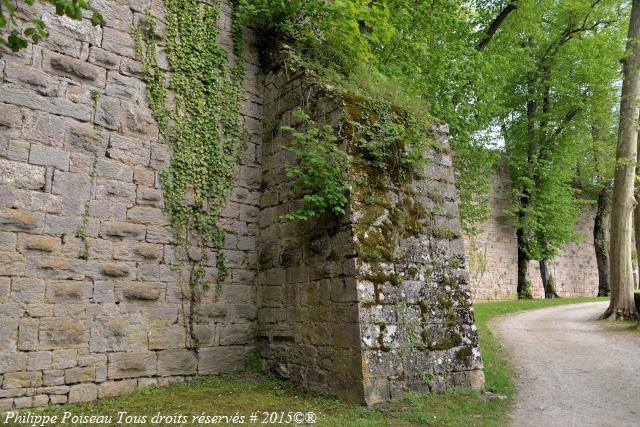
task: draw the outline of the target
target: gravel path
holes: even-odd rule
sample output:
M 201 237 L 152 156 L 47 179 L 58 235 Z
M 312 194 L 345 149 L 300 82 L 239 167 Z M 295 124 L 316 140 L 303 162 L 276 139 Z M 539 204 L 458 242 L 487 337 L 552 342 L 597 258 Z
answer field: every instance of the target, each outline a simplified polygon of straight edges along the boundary
M 490 325 L 506 348 L 516 372 L 515 382 L 517 389 L 515 409 L 511 415 L 514 427 L 600 426 L 640 426 L 640 334 L 611 331 L 595 319 L 606 310 L 607 302 L 592 303 L 560 306 L 525 312 L 498 319 Z

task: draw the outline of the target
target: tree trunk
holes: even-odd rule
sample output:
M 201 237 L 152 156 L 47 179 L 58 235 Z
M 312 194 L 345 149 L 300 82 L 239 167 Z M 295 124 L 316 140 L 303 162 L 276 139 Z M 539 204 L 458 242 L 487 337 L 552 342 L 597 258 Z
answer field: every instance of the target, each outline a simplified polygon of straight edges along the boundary
M 530 259 L 524 249 L 526 248 L 528 243 L 525 236 L 527 224 L 526 211 L 531 205 L 533 201 L 533 189 L 529 187 L 531 184 L 527 182 L 522 191 L 522 195 L 520 199 L 520 209 L 518 213 L 519 221 L 519 226 L 516 232 L 518 251 L 518 262 L 517 291 L 519 299 L 532 299 L 531 287 L 528 278 L 528 267 Z M 535 121 L 538 108 L 538 104 L 535 98 L 535 79 L 533 73 L 530 73 L 528 77 L 528 89 L 529 99 L 527 102 L 527 139 L 528 143 L 527 168 L 527 175 L 530 181 L 534 181 L 534 164 L 537 153 L 537 148 L 535 130 Z
M 517 230 L 518 258 L 517 290 L 518 298 L 521 299 L 532 299 L 531 288 L 528 279 L 528 272 L 529 258 L 525 252 L 521 249 L 524 245 L 523 238 L 524 231 L 521 228 Z
M 616 166 L 612 199 L 610 257 L 611 303 L 604 315 L 604 318 L 633 320 L 639 318 L 634 301 L 634 285 L 632 261 L 632 235 L 633 211 L 635 207 L 634 190 L 635 173 L 637 158 L 638 126 L 637 122 L 639 111 L 638 99 L 640 98 L 640 21 L 640 0 L 633 0 L 627 46 L 627 51 L 632 53 L 623 60 L 623 72 L 624 76 L 620 112 L 620 119 L 616 157 Z
M 598 296 L 609 296 L 610 291 L 609 278 L 609 252 L 606 225 L 606 218 L 609 213 L 611 208 L 610 203 L 610 189 L 608 184 L 604 185 L 599 194 L 596 214 L 593 232 L 595 252 L 596 256 L 599 280 L 598 291 Z M 638 216 L 636 209 L 636 221 Z
M 556 292 L 555 284 L 555 280 L 551 269 L 548 260 L 540 260 L 539 263 L 541 276 L 545 294 L 545 298 L 549 299 L 556 298 L 560 298 Z

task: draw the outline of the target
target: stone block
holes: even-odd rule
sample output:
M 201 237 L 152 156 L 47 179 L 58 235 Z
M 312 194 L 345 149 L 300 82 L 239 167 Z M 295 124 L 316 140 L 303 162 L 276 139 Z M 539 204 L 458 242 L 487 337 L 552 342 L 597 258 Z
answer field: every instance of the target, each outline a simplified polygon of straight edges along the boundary
M 68 56 L 51 53 L 46 55 L 43 62 L 48 63 L 46 69 L 50 70 L 54 73 L 74 80 L 88 83 L 97 87 L 104 87 L 106 79 L 106 71 L 102 68 L 84 61 Z
M 134 104 L 122 101 L 121 126 L 125 133 L 144 136 L 146 138 L 155 138 L 158 133 L 157 125 L 150 110 L 146 108 L 140 108 L 140 104 Z M 157 163 L 154 162 L 155 159 L 152 153 L 151 162 L 152 167 L 156 167 Z
M 38 350 L 38 335 L 39 323 L 38 319 L 23 318 L 19 320 L 18 335 L 18 349 L 22 351 L 34 350 Z
M 23 255 L 16 252 L 0 252 L 0 265 L 4 266 L 0 272 L 0 276 L 15 276 L 24 275 L 26 267 L 25 258 Z
M 107 317 L 96 319 L 93 323 L 91 331 L 90 350 L 93 352 L 101 353 L 109 351 L 126 351 L 128 346 L 127 333 L 127 323 L 124 319 Z
M 104 68 L 112 70 L 118 70 L 120 63 L 120 57 L 113 53 L 100 48 L 95 46 L 90 48 L 88 61 L 90 62 Z
M 51 166 L 66 172 L 69 168 L 69 153 L 63 150 L 38 144 L 32 144 L 29 157 L 29 161 L 32 165 Z
M 186 343 L 186 334 L 184 326 L 174 326 L 172 327 L 152 328 L 149 332 L 149 350 L 173 349 L 184 348 Z
M 31 371 L 36 370 L 40 370 L 51 369 L 52 365 L 52 353 L 47 351 L 43 352 L 37 352 L 27 352 L 27 369 Z
M 135 223 L 149 224 L 156 225 L 169 225 L 170 223 L 167 217 L 161 209 L 153 207 L 141 206 L 136 206 L 129 209 L 127 213 L 127 217 L 128 221 Z
M 169 266 L 165 264 L 143 263 L 139 263 L 138 272 L 139 280 L 153 282 L 173 282 L 178 280 L 178 273 Z
M 48 28 L 55 28 L 56 31 L 72 39 L 91 44 L 91 45 L 100 46 L 102 37 L 102 28 L 99 26 L 93 26 L 88 19 L 80 20 L 82 21 L 73 20 L 63 16 L 59 16 L 54 13 L 53 9 L 49 10 L 45 10 L 42 15 L 42 19 L 47 27 Z
M 15 372 L 5 373 L 3 377 L 3 388 L 8 389 L 27 388 L 38 387 L 42 386 L 42 371 L 22 371 L 20 372 Z
M 136 352 L 134 353 L 109 353 L 108 358 L 108 379 L 116 379 L 140 377 L 147 376 L 151 376 L 156 374 L 157 359 L 155 352 Z
M 7 87 L 3 87 L 0 93 L 0 102 L 17 105 L 31 109 L 73 118 L 86 122 L 90 121 L 91 117 L 91 110 L 88 105 L 78 104 L 64 98 L 56 97 L 45 97 L 35 94 L 32 90 L 19 88 Z
M 64 140 L 65 134 L 69 126 L 72 121 L 57 115 L 44 112 L 27 110 L 25 114 L 25 121 L 22 136 L 24 139 L 37 142 L 47 146 L 62 148 L 64 145 Z
M 3 352 L 0 352 L 0 375 L 9 372 L 13 372 L 22 371 L 26 370 L 27 364 L 27 355 L 24 353 L 7 352 L 10 350 L 7 348 L 3 348 Z
M 163 244 L 169 244 L 174 242 L 174 238 L 173 233 L 170 227 L 149 225 L 147 227 L 146 241 L 150 243 Z
M 142 92 L 142 83 L 137 79 L 129 77 L 113 72 L 108 72 L 106 91 L 107 95 L 126 100 L 133 101 L 137 100 L 140 96 Z
M 72 258 L 55 257 L 33 256 L 28 259 L 27 268 L 27 275 L 31 276 L 48 278 L 49 279 L 61 279 L 84 280 L 86 271 L 86 262 L 83 260 Z
M 137 261 L 152 260 L 157 260 L 162 258 L 163 254 L 163 246 L 155 244 L 139 243 L 126 242 L 126 243 L 119 244 L 114 246 L 113 254 L 113 258 L 117 260 L 133 260 Z
M 90 154 L 101 154 L 105 152 L 108 143 L 108 139 L 105 132 L 97 129 L 93 125 L 82 123 L 76 123 L 70 127 L 66 140 L 70 148 L 74 151 L 79 151 Z
M 93 302 L 98 303 L 106 303 L 115 301 L 114 294 L 114 284 L 110 281 L 95 281 L 93 288 Z
M 13 407 L 14 403 L 14 399 L 12 398 L 2 398 L 4 399 L 0 399 L 0 413 L 4 413 L 9 411 L 14 408 Z
M 123 263 L 108 262 L 101 265 L 101 273 L 105 276 L 109 277 L 118 278 L 128 277 L 130 273 L 130 265 Z
M 55 318 L 45 318 L 41 320 L 39 333 L 40 349 L 45 350 L 64 349 L 86 347 L 88 346 L 90 336 L 89 329 L 84 322 L 77 319 Z
M 89 301 L 93 293 L 92 281 L 51 281 L 47 283 L 46 296 L 46 300 L 51 303 L 74 302 L 78 302 Z
M 92 401 L 97 399 L 98 395 L 98 386 L 94 384 L 79 384 L 70 387 L 68 399 L 68 403 L 75 403 Z
M 137 198 L 136 200 L 138 204 L 147 205 L 158 206 L 162 205 L 163 198 L 163 194 L 162 190 L 148 187 L 138 186 L 137 191 Z
M 0 303 L 5 303 L 9 301 L 10 294 L 11 290 L 10 286 L 11 280 L 9 277 L 0 277 Z
M 198 361 L 193 352 L 185 349 L 177 349 L 173 350 L 166 350 L 158 352 L 158 375 L 161 376 L 188 375 L 192 375 L 196 373 L 198 368 Z
M 20 409 L 33 407 L 33 397 L 29 396 L 30 397 L 21 397 L 14 399 L 14 405 L 15 409 Z
M 42 213 L 30 212 L 19 209 L 12 209 L 0 208 L 0 231 L 31 231 L 40 228 L 44 225 L 44 216 Z
M 93 366 L 88 366 L 86 367 L 81 367 L 69 368 L 64 371 L 65 384 L 70 384 L 92 382 L 96 380 L 96 368 Z
M 64 369 L 76 366 L 77 364 L 77 350 L 57 350 L 53 352 L 53 365 L 54 369 Z
M 43 371 L 43 386 L 57 386 L 65 384 L 64 374 L 64 370 L 58 369 L 56 370 L 47 370 Z
M 144 225 L 121 222 L 111 222 L 109 223 L 103 223 L 100 233 L 101 236 L 106 237 L 132 238 L 136 240 L 144 240 L 146 229 Z
M 68 402 L 68 396 L 66 395 L 52 395 L 50 396 L 49 396 L 51 405 L 52 404 L 55 404 L 60 405 L 64 404 Z
M 19 244 L 18 244 L 22 251 L 29 250 L 45 252 L 56 252 L 60 251 L 61 247 L 61 242 L 59 238 L 50 236 L 21 234 L 20 237 Z
M 64 53 L 65 55 L 72 56 L 76 58 L 80 58 L 82 51 L 82 43 L 57 31 L 49 31 L 49 36 L 38 44 L 43 48 L 59 53 Z
M 130 34 L 109 28 L 104 28 L 102 48 L 116 54 L 130 58 L 135 58 L 135 45 L 133 39 Z
M 36 190 L 42 190 L 45 184 L 45 177 L 46 169 L 43 167 L 30 165 L 22 162 L 15 162 L 0 158 L 0 185 L 6 185 L 12 188 Z
M 136 389 L 137 385 L 137 380 L 133 379 L 131 380 L 109 381 L 103 383 L 99 385 L 98 394 L 99 399 L 117 396 L 130 393 Z
M 22 127 L 23 114 L 19 108 L 13 105 L 8 104 L 0 103 L 0 127 L 3 131 L 3 136 L 5 131 L 10 131 L 14 130 L 19 131 Z M 18 136 L 20 132 L 16 132 L 13 136 L 14 136 Z M 12 137 L 12 134 L 6 135 Z
M 47 74 L 39 70 L 29 66 L 23 66 L 9 62 L 5 68 L 5 81 L 15 83 L 21 86 L 25 86 L 30 87 L 39 94 L 45 96 L 55 96 L 57 93 L 58 85 L 58 81 Z
M 77 200 L 79 199 L 83 201 L 89 197 L 91 186 L 91 178 L 87 175 L 67 173 L 68 172 L 55 171 L 54 174 L 52 193 Z
M 245 347 L 230 346 L 228 347 L 220 347 L 202 348 L 198 349 L 199 358 L 198 369 L 198 374 L 205 375 L 214 375 L 226 372 L 230 372 L 240 370 L 245 368 L 247 358 L 249 350 Z
M 135 166 L 144 166 L 148 165 L 150 157 L 150 152 L 149 143 L 143 141 L 112 134 L 107 152 L 107 156 L 112 159 L 117 160 L 125 164 Z
M 220 345 L 224 346 L 233 345 L 244 345 L 248 343 L 255 332 L 250 324 L 244 323 L 237 323 L 239 324 L 224 325 L 220 327 Z
M 122 294 L 123 298 L 130 300 L 151 301 L 158 300 L 160 297 L 162 288 L 158 283 L 148 282 L 128 282 L 118 286 L 118 288 Z
M 11 300 L 15 302 L 30 303 L 40 303 L 44 302 L 44 295 L 46 286 L 44 280 L 32 278 L 13 278 L 12 285 Z M 0 259 L 2 259 L 1 254 Z
M 135 185 L 133 184 L 123 182 L 114 180 L 110 180 L 99 178 L 98 177 L 96 189 L 96 199 L 114 202 L 123 202 L 129 205 L 133 205 L 135 202 Z
M 97 103 L 94 119 L 95 123 L 108 129 L 113 130 L 118 130 L 120 125 L 120 117 L 121 107 L 119 99 L 107 96 L 101 96 Z

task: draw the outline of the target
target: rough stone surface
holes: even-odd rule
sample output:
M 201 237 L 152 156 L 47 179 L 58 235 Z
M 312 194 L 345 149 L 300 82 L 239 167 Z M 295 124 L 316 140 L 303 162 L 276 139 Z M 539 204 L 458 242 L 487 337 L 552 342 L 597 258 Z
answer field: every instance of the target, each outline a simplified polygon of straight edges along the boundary
M 263 138 L 262 177 L 265 190 L 261 197 L 259 253 L 259 308 L 258 337 L 264 365 L 280 375 L 317 392 L 336 395 L 349 400 L 374 404 L 402 397 L 407 391 L 441 391 L 457 387 L 482 387 L 482 366 L 471 304 L 471 298 L 446 126 L 431 125 L 431 136 L 445 148 L 439 150 L 431 149 L 424 153 L 429 163 L 425 171 L 402 185 L 391 180 L 382 189 L 360 184 L 351 174 L 353 188 L 347 214 L 339 219 L 329 215 L 304 222 L 286 222 L 280 218 L 301 204 L 290 196 L 291 181 L 284 172 L 288 153 L 282 148 L 291 137 L 278 129 L 291 123 L 290 111 L 302 106 L 318 122 L 340 127 L 344 111 L 352 111 L 356 101 L 343 99 L 325 90 L 301 73 L 294 75 L 282 72 L 266 76 L 265 97 L 265 120 L 277 124 L 266 129 Z M 388 253 L 389 261 L 379 260 L 373 254 Z M 405 217 L 411 220 L 412 231 L 400 220 Z
M 52 5 L 35 5 L 51 35 L 38 46 L 13 55 L 5 50 L 0 61 L 0 296 L 2 311 L 0 318 L 0 411 L 109 397 L 157 383 L 156 375 L 166 383 L 198 374 L 200 355 L 192 349 L 183 309 L 189 311 L 188 295 L 183 295 L 184 279 L 170 266 L 175 260 L 172 229 L 161 208 L 164 204 L 159 172 L 170 162 L 171 148 L 158 137 L 158 128 L 148 107 L 142 67 L 135 59 L 131 25 L 151 8 L 157 16 L 159 29 L 165 29 L 163 5 L 156 1 L 118 1 L 96 0 L 90 4 L 106 18 L 105 27 L 93 27 L 87 18 L 80 22 L 55 16 Z M 223 314 L 196 319 L 197 330 L 209 332 L 210 338 L 198 347 L 208 361 L 217 348 L 225 360 L 218 363 L 217 372 L 241 369 L 255 345 L 257 252 L 260 156 L 262 84 L 253 35 L 246 30 L 245 45 L 246 79 L 244 86 L 253 103 L 242 108 L 251 142 L 238 168 L 232 195 L 242 195 L 228 202 L 247 214 L 222 223 L 227 235 L 228 264 L 230 272 L 219 302 L 227 308 Z M 219 22 L 220 42 L 233 56 L 230 38 L 231 7 L 223 0 Z M 213 294 L 204 296 L 203 305 L 212 304 Z M 95 107 L 92 93 L 99 94 Z

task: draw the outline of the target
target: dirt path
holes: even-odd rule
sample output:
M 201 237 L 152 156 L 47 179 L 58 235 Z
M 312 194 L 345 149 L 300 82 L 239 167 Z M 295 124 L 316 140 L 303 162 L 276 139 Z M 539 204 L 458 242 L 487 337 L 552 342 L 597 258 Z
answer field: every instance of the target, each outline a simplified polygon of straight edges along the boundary
M 492 321 L 491 328 L 505 345 L 516 372 L 515 382 L 517 387 L 516 405 L 512 415 L 513 427 L 593 426 L 604 427 L 640 426 L 640 334 L 612 331 L 595 320 L 606 309 L 608 302 L 593 303 L 561 306 L 525 312 Z

